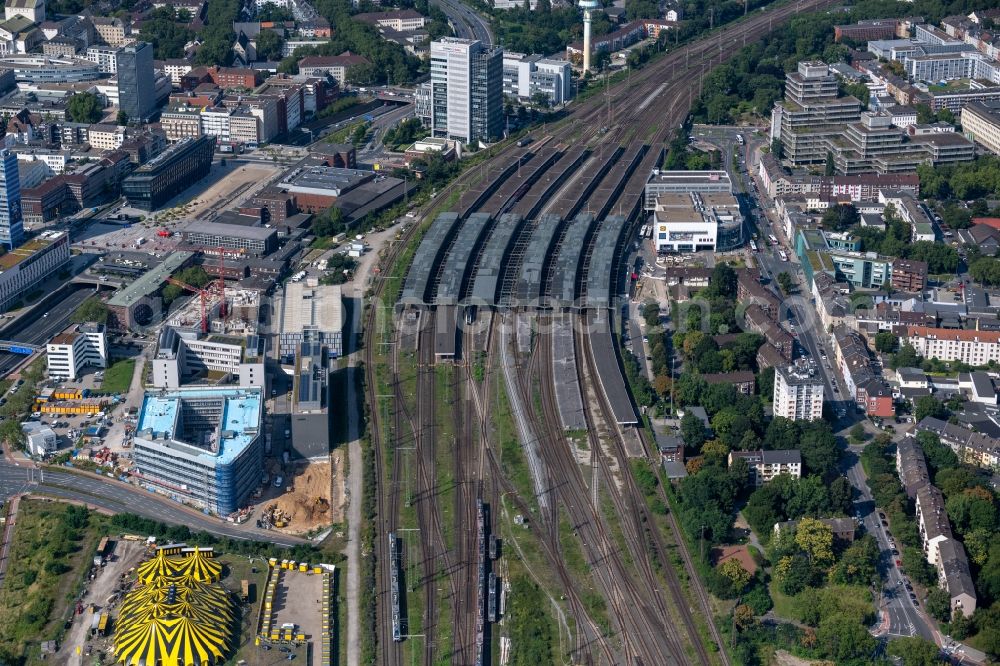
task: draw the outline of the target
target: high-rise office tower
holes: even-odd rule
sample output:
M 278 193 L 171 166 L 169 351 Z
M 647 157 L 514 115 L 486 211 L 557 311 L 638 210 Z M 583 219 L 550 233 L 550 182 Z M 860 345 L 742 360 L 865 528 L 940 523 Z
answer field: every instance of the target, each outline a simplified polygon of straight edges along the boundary
M 5 149 L 0 151 L 0 243 L 10 249 L 17 247 L 23 242 L 24 234 L 21 205 L 21 196 L 17 155 Z
M 143 41 L 120 49 L 117 55 L 117 68 L 119 103 L 119 108 L 127 114 L 130 120 L 145 122 L 149 120 L 155 108 L 155 85 L 153 63 L 153 46 Z
M 431 43 L 431 127 L 433 135 L 466 142 L 495 140 L 502 134 L 502 49 L 487 47 L 477 40 L 442 38 Z

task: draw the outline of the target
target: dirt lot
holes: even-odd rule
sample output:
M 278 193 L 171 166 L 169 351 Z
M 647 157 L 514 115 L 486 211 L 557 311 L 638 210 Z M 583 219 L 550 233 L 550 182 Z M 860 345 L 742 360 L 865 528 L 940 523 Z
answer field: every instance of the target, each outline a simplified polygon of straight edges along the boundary
M 231 198 L 236 197 L 234 203 L 238 203 L 252 192 L 262 186 L 280 172 L 279 168 L 263 164 L 246 164 L 227 172 L 226 177 L 218 180 L 192 200 L 187 207 L 187 218 L 193 219 Z
M 286 467 L 285 491 L 276 500 L 264 501 L 261 505 L 277 504 L 278 509 L 291 517 L 288 527 L 281 530 L 291 534 L 301 534 L 319 527 L 329 526 L 332 516 L 330 500 L 331 490 L 331 465 L 328 461 L 320 463 L 303 463 Z M 341 504 L 340 512 L 342 517 L 343 509 Z
M 61 645 L 60 656 L 71 666 L 81 666 L 92 661 L 84 656 L 88 642 L 95 653 L 102 651 L 108 655 L 111 651 L 111 638 L 89 637 L 92 616 L 87 607 L 93 603 L 97 612 L 114 609 L 117 605 L 117 599 L 109 604 L 108 600 L 114 593 L 122 574 L 126 573 L 140 561 L 145 550 L 145 543 L 119 540 L 112 542 L 112 553 L 106 566 L 98 572 L 89 587 L 83 601 L 84 613 L 74 617 L 73 623 Z M 81 651 L 77 655 L 77 647 Z
M 783 650 L 778 650 L 775 654 L 775 663 L 779 666 L 833 666 L 833 662 L 820 660 L 809 660 L 797 657 Z

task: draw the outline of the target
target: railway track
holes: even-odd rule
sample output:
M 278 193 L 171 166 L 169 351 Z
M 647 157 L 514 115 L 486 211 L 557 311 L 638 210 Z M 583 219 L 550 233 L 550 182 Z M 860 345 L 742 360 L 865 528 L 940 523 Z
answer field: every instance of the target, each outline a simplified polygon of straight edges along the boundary
M 608 86 L 607 90 L 579 103 L 572 111 L 568 120 L 549 127 L 550 142 L 582 143 L 591 148 L 617 143 L 621 145 L 643 140 L 652 146 L 639 169 L 644 170 L 659 151 L 655 147 L 665 140 L 686 115 L 694 94 L 694 87 L 714 65 L 724 61 L 733 49 L 720 46 L 756 40 L 795 14 L 835 4 L 830 0 L 803 0 L 756 14 L 719 32 L 675 50 L 653 62 L 624 81 Z M 373 336 L 385 314 L 376 307 L 369 307 L 365 317 L 365 337 L 364 358 L 367 376 L 366 384 L 375 475 L 375 507 L 381 532 L 374 541 L 377 575 L 376 587 L 379 602 L 376 608 L 377 635 L 379 642 L 379 664 L 398 665 L 403 657 L 398 645 L 392 642 L 384 597 L 390 572 L 389 558 L 385 556 L 385 534 L 397 526 L 399 511 L 399 470 L 405 463 L 398 452 L 386 441 L 375 376 L 377 342 Z M 490 476 L 495 490 L 506 493 L 512 490 L 504 481 L 495 454 L 485 442 L 480 448 L 480 482 Z M 421 224 L 410 225 L 401 241 L 382 257 L 380 264 L 385 275 L 395 263 L 404 249 L 419 231 Z M 478 171 L 474 168 L 441 190 L 439 198 L 452 196 L 465 190 Z M 412 417 L 398 408 L 390 421 L 393 432 L 400 433 Z M 597 645 L 599 653 L 608 658 L 609 647 L 599 639 L 600 632 L 592 622 L 589 646 Z M 433 489 L 430 460 L 418 461 L 418 475 Z M 431 527 L 440 531 L 440 515 L 422 508 L 418 512 Z M 372 296 L 379 304 L 387 282 L 379 279 L 373 287 Z M 543 549 L 551 562 L 558 563 L 558 549 L 546 541 Z M 575 613 L 583 608 L 578 596 L 572 590 L 566 601 Z M 504 160 L 507 152 L 501 151 L 482 164 L 483 170 Z M 391 455 L 392 467 L 388 488 L 382 476 L 387 454 Z M 656 127 L 651 135 L 639 138 L 635 127 Z M 428 641 L 424 662 L 429 664 L 434 659 L 432 641 Z M 414 432 L 424 427 L 426 415 L 419 412 Z M 657 102 L 666 94 L 672 96 L 666 109 Z M 696 585 L 703 606 L 708 604 L 704 592 Z M 587 631 L 587 622 L 583 622 L 578 637 Z M 636 192 L 625 191 L 621 196 L 634 197 Z M 561 582 L 569 588 L 572 580 L 561 578 Z M 690 558 L 684 559 L 693 576 Z M 679 85 L 688 93 L 676 93 Z M 718 638 L 717 628 L 711 626 L 714 635 Z M 608 106 L 605 95 L 613 101 Z M 425 572 L 433 568 L 424 564 Z M 432 621 L 433 612 L 425 618 Z M 629 101 L 623 109 L 621 101 Z

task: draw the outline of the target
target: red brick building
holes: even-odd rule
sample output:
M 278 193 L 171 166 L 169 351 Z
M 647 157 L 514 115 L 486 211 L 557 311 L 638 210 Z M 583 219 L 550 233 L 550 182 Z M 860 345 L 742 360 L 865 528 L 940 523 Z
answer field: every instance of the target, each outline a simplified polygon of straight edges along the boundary
M 209 70 L 213 82 L 221 88 L 239 88 L 254 89 L 260 82 L 259 73 L 254 70 L 246 68 L 224 67 L 212 68 Z

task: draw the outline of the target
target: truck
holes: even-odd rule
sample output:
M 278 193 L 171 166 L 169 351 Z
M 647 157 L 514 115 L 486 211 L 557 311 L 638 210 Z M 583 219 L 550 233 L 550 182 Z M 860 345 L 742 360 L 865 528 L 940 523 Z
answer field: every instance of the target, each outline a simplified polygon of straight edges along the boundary
M 249 602 L 249 581 L 246 579 L 241 579 L 241 600 L 244 604 Z

